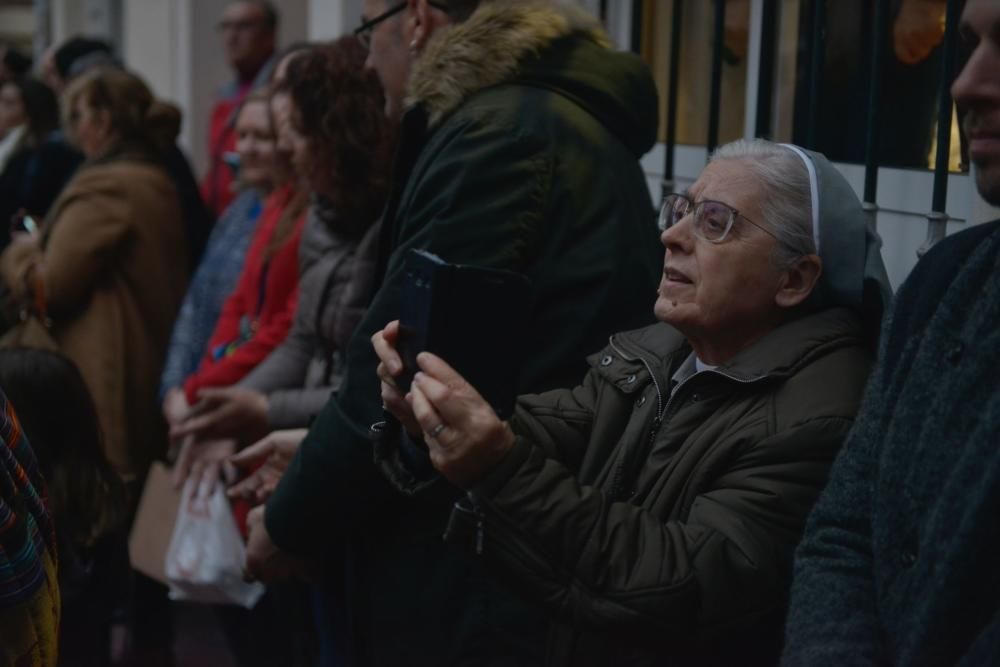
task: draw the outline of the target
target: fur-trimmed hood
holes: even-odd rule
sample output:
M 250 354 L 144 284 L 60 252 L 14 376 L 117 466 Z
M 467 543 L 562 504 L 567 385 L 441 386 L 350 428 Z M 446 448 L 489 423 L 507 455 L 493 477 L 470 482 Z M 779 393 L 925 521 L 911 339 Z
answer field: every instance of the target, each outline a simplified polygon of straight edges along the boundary
M 466 21 L 443 29 L 433 37 L 412 68 L 407 106 L 421 105 L 427 113 L 429 125 L 435 127 L 467 98 L 478 91 L 512 80 L 520 80 L 558 90 L 572 98 L 604 123 L 640 156 L 655 143 L 657 126 L 657 93 L 648 68 L 635 55 L 614 51 L 600 23 L 583 9 L 565 0 L 486 0 Z M 549 57 L 549 46 L 570 38 L 579 45 L 570 56 Z

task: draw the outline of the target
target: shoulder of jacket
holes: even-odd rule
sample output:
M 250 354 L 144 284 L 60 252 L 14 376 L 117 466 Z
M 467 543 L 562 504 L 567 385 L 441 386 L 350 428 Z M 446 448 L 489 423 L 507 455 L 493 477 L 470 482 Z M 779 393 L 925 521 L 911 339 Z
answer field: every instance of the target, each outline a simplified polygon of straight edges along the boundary
M 512 94 L 515 86 L 509 82 L 479 91 L 468 98 L 433 129 L 428 144 L 433 144 L 458 140 L 468 137 L 470 141 L 477 143 L 488 141 L 506 144 L 526 144 L 544 147 L 552 143 L 551 133 L 542 122 L 537 110 L 546 106 L 543 99 L 533 97 L 530 104 L 520 103 L 522 99 Z M 544 94 L 555 94 L 540 90 Z
M 633 393 L 646 385 L 651 380 L 650 373 L 656 373 L 656 380 L 667 380 L 661 376 L 670 365 L 666 360 L 677 354 L 688 354 L 689 348 L 685 339 L 675 328 L 663 323 L 657 323 L 646 327 L 613 334 L 604 348 L 588 357 L 587 361 L 594 373 L 603 380 L 613 384 L 626 393 Z
M 631 352 L 654 358 L 661 359 L 687 346 L 686 339 L 678 330 L 667 324 L 659 322 L 650 325 L 614 334 L 610 339 Z
M 158 165 L 147 162 L 131 160 L 116 160 L 112 162 L 101 164 L 85 165 L 77 172 L 76 185 L 80 187 L 88 187 L 105 190 L 113 190 L 127 193 L 133 191 L 136 185 L 145 182 L 162 182 L 173 183 L 166 171 Z
M 912 281 L 918 283 L 946 279 L 961 270 L 966 260 L 982 242 L 995 237 L 1000 238 L 1000 219 L 991 222 L 973 226 L 950 236 L 935 244 L 914 269 L 907 283 Z
M 873 353 L 860 339 L 831 349 L 805 363 L 776 388 L 774 395 L 774 412 L 776 428 L 782 430 L 816 419 L 835 419 L 852 420 L 856 417 L 873 364 Z
M 965 271 L 992 270 L 1000 257 L 1000 219 L 992 222 L 978 225 L 948 237 L 935 245 L 917 264 L 900 288 L 889 312 L 882 332 L 884 356 L 879 367 L 889 371 L 898 362 L 903 342 L 921 332 L 931 318 L 955 280 Z M 964 295 L 969 299 L 977 298 L 978 291 Z M 984 251 L 977 262 L 971 261 L 977 253 Z M 965 304 L 953 302 L 952 307 L 962 308 Z M 987 267 L 982 265 L 983 260 L 991 264 Z

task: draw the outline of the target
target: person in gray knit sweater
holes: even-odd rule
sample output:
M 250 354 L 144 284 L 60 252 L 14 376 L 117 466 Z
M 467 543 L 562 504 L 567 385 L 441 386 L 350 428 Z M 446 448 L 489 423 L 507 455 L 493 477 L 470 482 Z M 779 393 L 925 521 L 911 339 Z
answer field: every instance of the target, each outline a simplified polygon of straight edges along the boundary
M 306 180 L 313 194 L 299 249 L 299 295 L 293 325 L 285 341 L 235 386 L 201 391 L 202 413 L 184 423 L 183 435 L 193 435 L 196 440 L 234 439 L 244 446 L 276 430 L 306 428 L 339 385 L 343 348 L 364 314 L 374 286 L 379 216 L 386 197 L 393 132 L 381 110 L 385 101 L 375 75 L 363 70 L 364 50 L 355 40 L 341 39 L 300 56 L 290 63 L 287 78 L 275 89 L 274 96 L 287 96 L 292 110 L 289 123 L 279 129 L 279 147 L 289 151 L 297 172 Z
M 783 661 L 787 665 L 1000 665 L 1000 382 L 1000 224 L 999 220 L 963 231 L 938 244 L 921 261 L 901 289 L 883 331 L 880 355 L 854 428 L 809 521 L 797 554 Z M 1000 206 L 1000 4 L 993 0 L 967 0 L 960 28 L 972 54 L 952 88 L 953 97 L 966 114 L 964 121 L 979 192 L 989 203 Z

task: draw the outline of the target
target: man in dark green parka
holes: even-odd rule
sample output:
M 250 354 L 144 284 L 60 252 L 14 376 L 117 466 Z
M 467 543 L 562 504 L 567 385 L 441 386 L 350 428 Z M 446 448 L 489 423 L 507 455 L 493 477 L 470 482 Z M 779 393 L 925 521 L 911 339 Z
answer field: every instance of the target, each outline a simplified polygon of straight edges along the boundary
M 638 158 L 656 142 L 657 93 L 647 68 L 633 55 L 614 52 L 595 20 L 569 4 L 507 0 L 442 3 L 417 0 L 397 4 L 372 0 L 364 4 L 373 64 L 386 87 L 390 110 L 396 106 L 399 63 L 413 57 L 395 172 L 395 187 L 384 218 L 382 249 L 383 282 L 349 348 L 343 387 L 321 413 L 259 521 L 252 521 L 247 570 L 263 579 L 286 573 L 291 557 L 327 555 L 347 615 L 337 633 L 350 637 L 349 658 L 361 664 L 533 664 L 541 661 L 545 623 L 499 585 L 481 565 L 440 540 L 457 490 L 442 482 L 416 497 L 405 497 L 392 489 L 374 468 L 369 426 L 384 419 L 370 337 L 398 315 L 403 257 L 409 248 L 425 248 L 451 262 L 521 271 L 532 281 L 519 390 L 540 391 L 579 381 L 586 369 L 585 356 L 602 346 L 611 332 L 652 322 L 648 304 L 658 282 L 661 263 L 652 204 Z

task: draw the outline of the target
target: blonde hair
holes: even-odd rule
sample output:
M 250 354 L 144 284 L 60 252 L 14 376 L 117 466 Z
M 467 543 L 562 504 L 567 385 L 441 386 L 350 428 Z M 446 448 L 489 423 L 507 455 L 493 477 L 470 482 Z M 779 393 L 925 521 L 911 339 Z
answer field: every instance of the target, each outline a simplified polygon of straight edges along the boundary
M 107 112 L 111 127 L 124 147 L 153 150 L 162 154 L 172 147 L 180 130 L 181 114 L 177 107 L 167 103 L 157 101 L 145 83 L 138 77 L 121 69 L 109 67 L 96 67 L 73 79 L 64 95 L 63 102 L 64 126 L 72 133 L 71 116 L 80 99 L 93 110 Z

